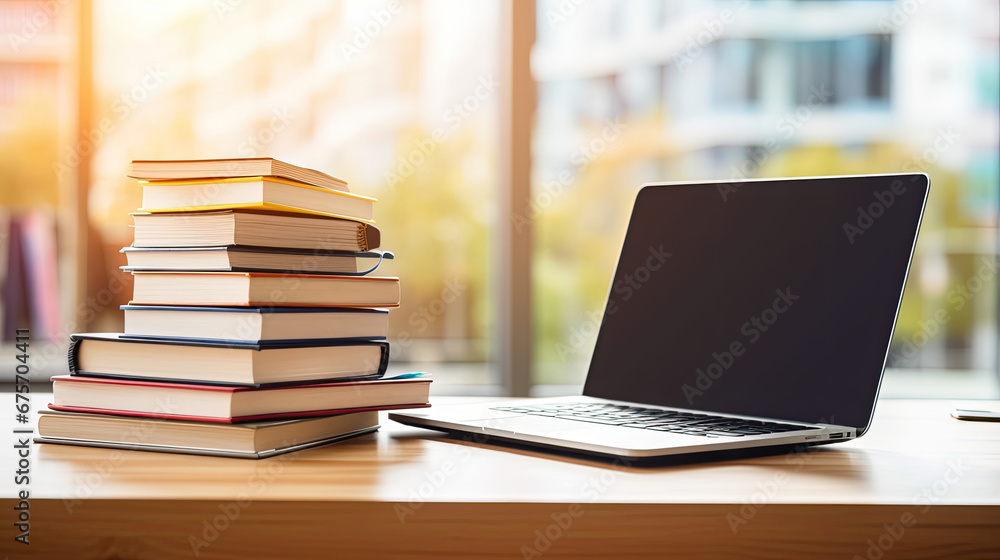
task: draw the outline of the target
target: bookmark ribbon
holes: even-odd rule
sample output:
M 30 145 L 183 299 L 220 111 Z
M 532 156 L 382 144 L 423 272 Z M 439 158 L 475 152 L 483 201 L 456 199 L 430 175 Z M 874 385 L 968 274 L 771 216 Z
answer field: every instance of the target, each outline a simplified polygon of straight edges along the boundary
M 370 268 L 362 272 L 361 271 L 354 273 L 340 273 L 349 276 L 361 276 L 369 274 L 375 271 L 385 259 L 394 259 L 394 254 L 390 251 L 370 251 L 368 252 L 356 255 L 359 257 L 378 257 L 378 261 Z

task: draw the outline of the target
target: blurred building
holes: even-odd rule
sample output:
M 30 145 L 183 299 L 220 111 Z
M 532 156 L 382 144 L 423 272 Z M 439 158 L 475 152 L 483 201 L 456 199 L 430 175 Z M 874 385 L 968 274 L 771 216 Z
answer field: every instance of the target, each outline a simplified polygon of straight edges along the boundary
M 559 235 L 585 240 L 594 223 L 574 225 L 563 214 L 588 216 L 598 207 L 619 208 L 617 217 L 601 230 L 615 240 L 627 217 L 621 208 L 642 181 L 721 179 L 845 173 L 924 171 L 931 175 L 933 194 L 896 336 L 890 366 L 994 369 L 997 340 L 994 279 L 975 297 L 975 304 L 956 309 L 945 300 L 953 287 L 971 278 L 983 259 L 995 260 L 1000 89 L 998 82 L 998 7 L 995 2 L 972 0 L 960 2 L 844 2 L 804 1 L 667 2 L 653 1 L 572 3 L 545 0 L 538 3 L 538 43 L 531 63 L 541 92 L 535 141 L 535 191 L 566 191 L 540 213 L 539 269 L 536 290 L 552 297 L 536 299 L 536 326 L 564 347 L 557 357 L 551 344 L 537 348 L 544 382 L 579 381 L 586 367 L 566 357 L 565 346 L 586 323 L 585 309 L 568 310 L 560 292 L 600 307 L 607 282 L 595 289 L 567 279 L 583 277 L 579 253 L 568 259 L 555 231 L 572 229 Z M 920 338 L 921 323 L 943 308 L 955 317 L 938 337 Z M 588 156 L 581 147 L 601 148 L 599 138 L 616 121 L 629 137 Z M 612 267 L 617 246 L 588 248 Z M 572 355 L 585 363 L 594 335 L 589 343 L 571 345 Z M 896 352 L 915 335 L 920 343 L 917 355 Z M 615 178 L 593 186 L 593 174 Z M 546 277 L 560 278 L 558 287 L 546 285 Z M 573 179 L 552 183 L 563 172 Z M 567 315 L 576 319 L 552 325 Z

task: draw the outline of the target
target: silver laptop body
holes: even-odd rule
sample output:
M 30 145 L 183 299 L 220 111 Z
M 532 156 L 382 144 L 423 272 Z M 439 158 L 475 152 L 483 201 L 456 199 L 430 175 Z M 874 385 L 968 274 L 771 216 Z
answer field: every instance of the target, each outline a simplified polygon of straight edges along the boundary
M 609 294 L 582 395 L 448 406 L 391 413 L 388 418 L 409 425 L 561 450 L 635 458 L 802 444 L 823 444 L 861 437 L 870 425 L 929 188 L 929 178 L 923 174 L 874 175 L 645 185 L 638 193 Z

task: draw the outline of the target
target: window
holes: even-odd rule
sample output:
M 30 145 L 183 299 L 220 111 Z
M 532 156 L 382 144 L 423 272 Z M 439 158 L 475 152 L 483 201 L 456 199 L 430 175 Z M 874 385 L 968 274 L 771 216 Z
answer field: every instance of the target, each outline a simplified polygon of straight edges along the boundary
M 90 258 L 68 274 L 88 278 L 83 302 L 94 301 L 83 315 L 86 324 L 70 327 L 72 304 L 48 374 L 65 372 L 66 334 L 83 330 L 121 331 L 123 314 L 117 307 L 129 300 L 132 288 L 119 248 L 131 243 L 130 214 L 141 205 L 140 188 L 124 174 L 131 159 L 271 156 L 347 178 L 354 191 L 380 198 L 375 217 L 382 231 L 383 247 L 398 255 L 379 272 L 402 277 L 402 306 L 390 314 L 393 368 L 434 370 L 441 387 L 498 384 L 491 366 L 493 326 L 490 272 L 496 190 L 497 34 L 496 2 L 386 2 L 382 0 L 328 3 L 263 1 L 206 3 L 195 1 L 143 4 L 120 0 L 95 0 L 91 14 L 93 29 L 93 101 L 84 109 L 92 118 L 90 175 L 83 181 L 89 208 L 81 223 L 90 233 Z M 52 78 L 59 56 L 53 51 L 52 61 L 26 62 L 10 72 L 0 59 L 0 109 L 29 121 L 14 132 L 3 153 L 25 159 L 31 135 L 56 122 L 55 101 L 42 98 L 40 111 L 29 113 L 21 102 L 41 93 L 54 97 L 66 88 Z M 31 189 L 33 175 L 7 177 L 3 189 L 5 205 L 41 203 L 70 210 L 74 203 L 59 199 L 49 162 L 57 156 L 38 151 L 24 168 L 46 179 Z M 3 2 L 1 7 L 21 10 L 3 22 L 19 30 L 23 18 L 45 13 L 45 2 Z M 72 9 L 65 9 L 67 46 L 74 47 L 75 28 L 83 23 Z M 47 146 L 66 153 L 71 144 L 50 134 Z M 70 283 L 59 284 L 67 302 L 74 298 Z
M 537 203 L 534 263 L 535 393 L 566 392 L 582 383 L 634 192 L 645 181 L 922 171 L 932 176 L 932 193 L 890 354 L 883 394 L 901 396 L 997 396 L 996 232 L 997 148 L 996 26 L 966 29 L 943 23 L 937 7 L 926 6 L 902 25 L 890 24 L 891 2 L 841 9 L 832 3 L 727 3 L 723 2 L 584 4 L 554 24 L 541 17 L 559 6 L 539 1 L 539 38 L 533 63 L 541 99 L 535 137 L 533 198 Z M 569 110 L 615 99 L 659 99 L 656 105 L 625 103 L 611 134 L 606 113 Z M 607 10 L 659 24 L 611 37 L 597 32 L 603 21 L 617 21 Z M 605 76 L 626 74 L 636 68 L 662 68 L 662 80 L 609 81 Z M 975 123 L 995 123 L 987 134 Z M 965 64 L 953 63 L 960 52 Z
M 790 44 L 795 52 L 796 62 L 794 72 L 797 77 L 795 87 L 795 98 L 797 104 L 833 104 L 858 107 L 889 102 L 891 80 L 891 36 L 877 35 L 857 35 L 829 41 L 797 41 Z M 830 90 L 829 95 L 817 96 L 816 91 Z
M 460 0 L 305 2 L 170 2 L 153 4 L 102 0 L 57 9 L 36 0 L 0 1 L 0 28 L 10 40 L 0 53 L 0 230 L 6 324 L 25 323 L 49 339 L 48 366 L 38 377 L 59 372 L 68 332 L 118 329 L 131 286 L 118 250 L 131 241 L 128 213 L 140 206 L 139 191 L 124 173 L 130 159 L 269 155 L 344 176 L 357 191 L 381 198 L 375 210 L 385 245 L 398 256 L 380 272 L 402 277 L 404 305 L 391 314 L 393 369 L 434 371 L 438 393 L 529 391 L 541 394 L 576 392 L 582 383 L 634 195 L 642 182 L 925 170 L 932 178 L 932 195 L 890 353 L 885 395 L 998 396 L 996 244 L 998 193 L 998 36 L 995 3 L 975 1 L 976 21 L 955 20 L 943 4 L 925 3 L 901 20 L 891 2 L 716 2 L 712 1 L 468 2 Z M 530 74 L 538 95 L 535 107 L 500 78 L 505 57 L 531 41 Z M 43 268 L 11 277 L 12 232 L 29 237 Z M 527 357 L 526 345 L 512 351 L 504 336 L 530 331 L 531 362 L 513 383 L 499 374 L 514 354 Z M 514 148 L 530 150 L 530 180 L 510 179 L 505 158 Z M 27 285 L 28 273 L 59 279 L 13 301 L 16 281 Z M 530 245 L 505 254 L 518 223 L 530 225 Z M 530 268 L 530 287 L 517 285 L 498 262 Z M 503 133 L 511 122 L 532 125 L 531 139 L 515 142 Z M 536 17 L 516 19 L 508 26 L 500 15 L 511 6 L 532 8 Z M 503 210 L 530 183 L 523 205 Z
M 382 266 L 380 274 L 401 276 L 402 306 L 390 313 L 393 368 L 434 369 L 443 385 L 491 383 L 491 303 L 488 271 L 495 191 L 497 32 L 493 5 L 453 2 L 244 3 L 221 11 L 206 9 L 203 3 L 173 4 L 158 11 L 130 2 L 97 2 L 96 27 L 97 118 L 113 119 L 118 130 L 103 143 L 96 157 L 91 202 L 91 218 L 99 225 L 110 277 L 119 263 L 113 252 L 130 241 L 128 212 L 140 205 L 138 190 L 122 171 L 130 159 L 269 155 L 343 176 L 356 192 L 380 198 L 375 215 L 383 234 L 383 248 L 396 252 L 397 259 Z M 114 331 L 122 320 L 117 308 L 108 308 L 99 320 Z M 128 113 L 115 112 L 122 95 L 133 98 Z M 151 44 L 151 49 L 122 49 L 129 44 Z

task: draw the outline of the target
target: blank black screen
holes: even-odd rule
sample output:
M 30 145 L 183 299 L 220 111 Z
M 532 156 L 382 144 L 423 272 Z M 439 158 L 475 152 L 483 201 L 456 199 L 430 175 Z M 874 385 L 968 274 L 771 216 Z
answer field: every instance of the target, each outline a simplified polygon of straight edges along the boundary
M 823 422 L 868 429 L 928 187 L 925 174 L 867 177 L 845 177 L 714 184 L 646 186 L 637 195 L 583 393 L 606 399 L 809 422 Z

